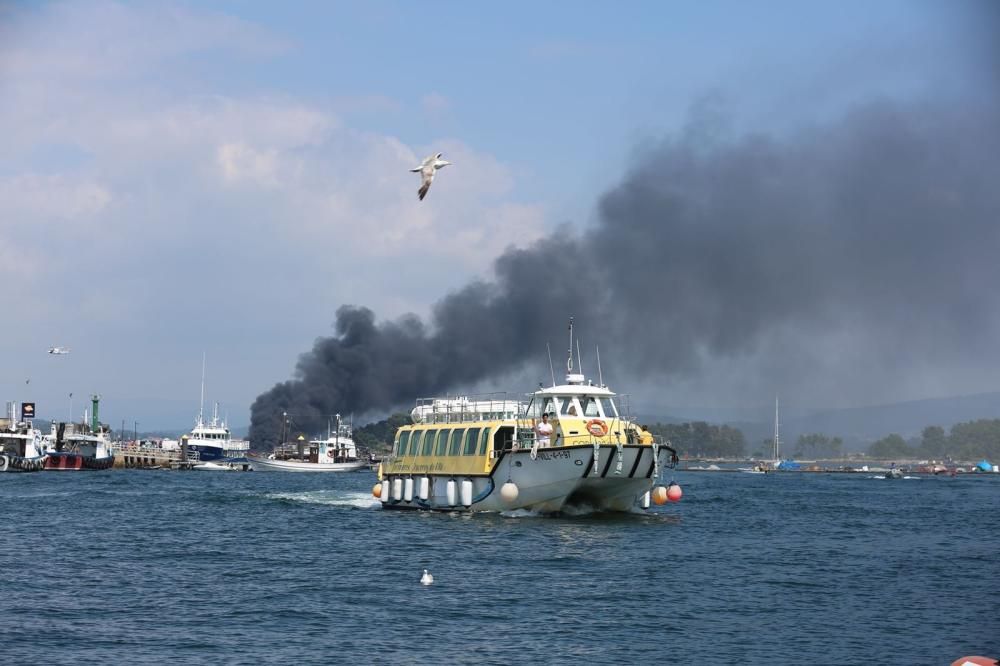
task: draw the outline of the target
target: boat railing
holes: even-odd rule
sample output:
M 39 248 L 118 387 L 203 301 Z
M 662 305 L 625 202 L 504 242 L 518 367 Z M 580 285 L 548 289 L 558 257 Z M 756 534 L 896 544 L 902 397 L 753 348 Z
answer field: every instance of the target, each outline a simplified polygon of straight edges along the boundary
M 520 399 L 521 395 L 509 392 L 493 392 L 460 396 L 421 398 L 416 400 L 415 408 L 410 412 L 414 422 L 431 424 L 456 423 L 491 420 L 510 420 L 518 418 L 524 410 L 524 404 Z

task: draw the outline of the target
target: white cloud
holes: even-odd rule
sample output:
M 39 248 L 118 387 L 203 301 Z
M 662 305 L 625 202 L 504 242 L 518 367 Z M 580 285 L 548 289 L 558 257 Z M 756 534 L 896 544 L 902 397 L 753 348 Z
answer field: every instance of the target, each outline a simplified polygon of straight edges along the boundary
M 0 334 L 9 349 L 38 344 L 31 330 L 57 330 L 73 320 L 75 346 L 106 351 L 101 378 L 142 393 L 142 372 L 163 375 L 157 385 L 169 386 L 179 360 L 213 345 L 235 356 L 226 370 L 228 399 L 248 404 L 268 382 L 286 376 L 297 353 L 328 325 L 338 304 L 362 303 L 390 316 L 410 310 L 424 313 L 444 292 L 488 271 L 491 259 L 509 245 L 529 243 L 544 233 L 544 211 L 538 205 L 512 201 L 516 173 L 496 158 L 462 142 L 446 138 L 415 148 L 392 136 L 347 126 L 335 111 L 349 96 L 328 104 L 262 90 L 240 95 L 203 89 L 193 59 L 207 50 L 260 58 L 287 46 L 287 42 L 232 17 L 158 4 L 135 7 L 104 2 L 55 5 L 17 16 L 17 38 L 0 40 L 0 175 L 0 279 L 17 287 L 32 286 L 34 320 Z M 417 201 L 418 176 L 407 171 L 431 151 L 443 151 L 454 164 L 441 172 L 425 202 Z M 42 146 L 83 156 L 70 163 L 48 158 Z M 256 354 L 264 338 L 273 358 L 256 356 L 249 366 L 239 352 Z M 447 99 L 432 95 L 424 99 L 429 108 L 447 109 Z M 389 97 L 371 96 L 367 103 L 394 104 Z M 158 353 L 144 357 L 139 346 L 152 346 Z M 295 312 L 296 328 L 286 321 Z

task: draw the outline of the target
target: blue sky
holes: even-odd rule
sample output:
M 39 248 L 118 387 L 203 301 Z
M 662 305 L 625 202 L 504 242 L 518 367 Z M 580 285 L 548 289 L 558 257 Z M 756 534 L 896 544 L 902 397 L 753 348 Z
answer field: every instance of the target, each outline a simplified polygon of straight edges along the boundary
M 209 356 L 209 398 L 219 400 L 239 424 L 255 395 L 290 375 L 296 355 L 329 330 L 335 308 L 344 303 L 366 304 L 383 317 L 427 313 L 436 300 L 474 278 L 490 278 L 491 260 L 509 245 L 528 245 L 560 224 L 587 225 L 600 194 L 615 184 L 635 151 L 684 127 L 693 107 L 713 105 L 733 132 L 787 132 L 836 117 L 853 104 L 874 97 L 903 98 L 970 90 L 975 54 L 965 48 L 968 4 L 920 2 L 744 2 L 354 3 L 307 2 L 121 3 L 85 0 L 71 3 L 12 4 L 0 8 L 0 281 L 15 305 L 17 323 L 0 331 L 6 371 L 0 378 L 4 400 L 36 399 L 40 416 L 64 416 L 68 393 L 102 392 L 109 420 L 134 419 L 158 427 L 182 425 L 195 414 L 202 352 Z M 442 150 L 452 162 L 423 203 L 416 200 L 416 177 L 406 171 L 427 153 Z M 745 397 L 708 393 L 692 399 L 700 406 L 745 406 Z M 74 348 L 68 357 L 50 358 L 44 351 L 56 343 Z

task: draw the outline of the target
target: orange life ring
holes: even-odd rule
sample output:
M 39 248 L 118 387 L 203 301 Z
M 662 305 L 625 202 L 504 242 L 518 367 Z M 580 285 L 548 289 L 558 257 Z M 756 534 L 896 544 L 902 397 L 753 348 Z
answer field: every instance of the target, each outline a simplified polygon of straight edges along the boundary
M 602 437 L 608 434 L 609 429 L 606 423 L 600 419 L 592 419 L 586 423 L 586 430 L 592 435 L 596 437 Z

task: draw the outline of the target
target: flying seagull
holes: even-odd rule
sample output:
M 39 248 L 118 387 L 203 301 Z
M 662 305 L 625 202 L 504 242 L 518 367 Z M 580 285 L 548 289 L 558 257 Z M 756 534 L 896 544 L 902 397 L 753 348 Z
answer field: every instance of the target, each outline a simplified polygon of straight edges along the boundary
M 426 157 L 418 167 L 410 170 L 412 172 L 421 174 L 421 186 L 418 190 L 418 195 L 420 200 L 424 199 L 434 178 L 436 170 L 448 165 L 452 163 L 442 159 L 442 153 L 438 153 L 433 155 Z

